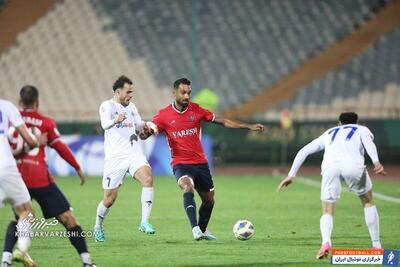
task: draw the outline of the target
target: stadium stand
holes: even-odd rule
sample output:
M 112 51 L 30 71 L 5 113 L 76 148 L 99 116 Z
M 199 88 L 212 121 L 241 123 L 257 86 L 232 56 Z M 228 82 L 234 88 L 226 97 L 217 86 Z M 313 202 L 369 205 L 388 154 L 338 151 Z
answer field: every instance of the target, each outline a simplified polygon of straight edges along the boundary
M 61 121 L 98 121 L 98 108 L 100 103 L 112 95 L 112 83 L 121 74 L 125 74 L 132 78 L 137 88 L 135 96 L 138 107 L 145 118 L 150 118 L 155 110 L 170 102 L 169 89 L 159 89 L 153 81 L 152 74 L 143 60 L 139 58 L 134 59 L 130 58 L 117 35 L 112 32 L 104 33 L 101 26 L 107 21 L 100 21 L 87 1 L 64 1 L 56 4 L 54 8 L 26 31 L 18 36 L 17 43 L 0 55 L 0 79 L 2 83 L 0 90 L 2 97 L 16 102 L 18 90 L 25 84 L 32 84 L 38 87 L 42 95 L 41 109 Z
M 110 28 L 116 31 L 122 39 L 132 57 L 145 57 L 159 85 L 166 86 L 175 76 L 194 76 L 193 71 L 197 70 L 200 84 L 217 90 L 223 100 L 221 109 L 237 104 L 278 80 L 282 75 L 286 74 L 331 43 L 342 38 L 351 32 L 360 24 L 374 14 L 374 10 L 386 2 L 374 0 L 314 1 L 244 1 L 236 0 L 206 1 L 159 1 L 144 2 L 139 0 L 123 1 L 108 1 L 90 0 L 100 15 L 111 18 Z M 199 67 L 193 70 L 192 63 L 192 42 L 197 42 L 200 58 Z M 198 22 L 197 29 L 192 25 L 195 14 Z
M 215 89 L 220 99 L 220 109 L 233 106 L 253 96 L 302 64 L 331 44 L 345 37 L 367 20 L 382 6 L 390 0 L 295 1 L 264 1 L 260 0 L 248 1 L 233 0 L 207 1 L 164 0 L 144 1 L 137 0 L 121 1 L 106 0 L 74 1 L 60 1 L 44 16 L 27 30 L 19 35 L 16 43 L 0 55 L 1 96 L 16 102 L 18 88 L 27 83 L 38 86 L 44 96 L 41 103 L 43 111 L 62 121 L 98 121 L 97 110 L 100 102 L 110 96 L 112 81 L 122 73 L 131 76 L 137 86 L 136 102 L 144 118 L 150 118 L 157 109 L 169 103 L 171 82 L 182 75 L 193 79 L 198 88 L 205 87 Z M 327 92 L 334 85 L 331 81 L 343 76 L 342 86 L 346 86 L 350 83 L 366 84 L 348 73 L 353 67 L 330 73 L 325 80 L 317 81 L 309 89 L 301 90 L 301 96 L 284 104 L 281 108 L 292 108 L 303 98 L 307 98 L 307 111 L 313 104 L 311 97 L 326 93 L 324 104 L 341 103 L 345 91 L 334 90 Z M 369 90 L 396 93 L 397 80 L 391 81 L 385 71 Z M 361 97 L 361 87 L 352 86 L 349 95 L 353 98 Z M 325 88 L 316 94 L 306 92 L 318 89 L 322 84 Z M 276 110 L 259 116 L 270 118 Z M 390 89 L 382 90 L 391 82 L 396 83 Z M 384 47 L 396 46 L 388 41 Z M 375 52 L 370 56 L 379 60 Z M 358 66 L 365 67 L 360 59 Z M 303 112 L 303 117 L 311 112 Z
M 265 114 L 265 117 L 270 119 L 278 117 L 279 110 L 291 110 L 294 118 L 299 119 L 314 119 L 335 118 L 337 113 L 343 110 L 353 110 L 358 111 L 361 115 L 372 118 L 387 118 L 400 116 L 400 77 L 399 73 L 400 69 L 400 28 L 396 28 L 393 32 L 387 34 L 380 37 L 379 40 L 364 53 L 341 68 L 328 73 L 323 79 L 315 80 L 310 86 L 301 88 L 298 93 L 292 100 L 281 104 L 278 109 L 269 111 Z

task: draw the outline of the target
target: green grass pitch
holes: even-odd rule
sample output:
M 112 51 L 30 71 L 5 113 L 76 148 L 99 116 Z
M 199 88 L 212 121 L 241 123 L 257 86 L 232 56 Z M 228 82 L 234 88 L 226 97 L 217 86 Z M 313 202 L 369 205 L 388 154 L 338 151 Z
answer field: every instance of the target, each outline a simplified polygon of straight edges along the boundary
M 319 219 L 320 215 L 319 189 L 299 182 L 293 184 L 282 193 L 274 193 L 281 177 L 273 177 L 267 176 L 214 176 L 216 191 L 216 205 L 208 228 L 217 236 L 218 241 L 214 242 L 193 240 L 190 227 L 182 206 L 182 195 L 173 177 L 155 177 L 155 200 L 151 220 L 157 231 L 154 236 L 147 236 L 137 230 L 140 220 L 140 185 L 126 177 L 117 200 L 105 221 L 106 243 L 98 245 L 91 237 L 87 241 L 94 262 L 103 267 L 143 266 L 318 266 L 330 265 L 327 261 L 318 261 L 313 258 L 320 245 Z M 364 222 L 363 210 L 357 197 L 350 193 L 343 192 L 337 208 L 332 239 L 333 247 L 367 249 L 371 246 L 367 228 Z M 79 186 L 79 179 L 75 177 L 57 178 L 57 183 L 72 204 L 75 214 L 84 230 L 92 230 L 95 218 L 97 204 L 102 197 L 101 178 L 90 177 L 83 187 Z M 30 253 L 41 267 L 54 266 L 81 266 L 80 260 L 67 238 L 42 238 L 35 238 L 30 249 Z M 400 203 L 393 203 L 376 199 L 381 225 L 381 239 L 385 248 L 400 249 Z M 247 219 L 253 222 L 256 230 L 253 239 L 246 241 L 235 240 L 232 231 L 233 224 L 240 219 Z M 400 198 L 400 182 L 375 180 L 374 185 L 377 192 L 395 197 Z M 3 245 L 4 233 L 9 220 L 12 216 L 9 205 L 0 210 L 0 244 Z M 41 213 L 36 203 L 34 207 L 39 218 Z M 61 226 L 53 226 L 50 230 L 63 230 Z M 196 196 L 197 204 L 201 203 Z

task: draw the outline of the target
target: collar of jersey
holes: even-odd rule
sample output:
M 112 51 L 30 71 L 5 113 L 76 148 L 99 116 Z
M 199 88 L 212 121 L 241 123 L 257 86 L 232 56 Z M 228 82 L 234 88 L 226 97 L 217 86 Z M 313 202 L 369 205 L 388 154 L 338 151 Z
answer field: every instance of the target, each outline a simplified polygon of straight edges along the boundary
M 190 101 L 189 103 L 187 107 L 187 108 L 182 111 L 180 111 L 177 109 L 176 108 L 174 105 L 174 101 L 171 105 L 173 109 L 177 112 L 181 114 L 185 113 L 188 109 L 190 104 Z
M 113 103 L 118 105 L 122 107 L 122 108 L 126 108 L 129 107 L 130 104 L 131 102 L 127 105 L 129 106 L 127 106 L 126 107 L 122 105 L 122 104 L 117 102 L 112 98 L 111 97 L 110 101 L 113 102 Z
M 21 111 L 29 112 L 33 112 L 36 111 L 32 108 L 20 108 Z

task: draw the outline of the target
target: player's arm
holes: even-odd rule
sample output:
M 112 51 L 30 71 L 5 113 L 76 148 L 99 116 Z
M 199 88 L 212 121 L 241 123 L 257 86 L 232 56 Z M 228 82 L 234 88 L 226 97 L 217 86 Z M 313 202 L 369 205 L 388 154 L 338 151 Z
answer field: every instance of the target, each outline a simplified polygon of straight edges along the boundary
M 144 123 L 146 124 L 139 130 L 139 138 L 143 140 L 147 139 L 149 136 L 154 135 L 158 135 L 159 133 L 164 131 L 162 127 L 162 118 L 160 114 L 160 112 L 158 112 L 152 119 L 152 121 L 148 121 Z
M 320 151 L 324 149 L 324 145 L 323 141 L 322 136 L 316 139 L 315 139 L 301 149 L 300 149 L 295 158 L 292 165 L 287 177 L 281 181 L 276 190 L 277 192 L 281 192 L 284 188 L 291 184 L 293 179 L 296 175 L 303 163 L 309 155 Z
M 58 138 L 51 143 L 51 147 L 55 149 L 58 154 L 75 169 L 80 178 L 80 185 L 84 184 L 86 178 L 79 164 L 75 158 L 72 152 L 67 145 Z
M 248 129 L 254 131 L 263 131 L 265 128 L 265 126 L 261 124 L 257 123 L 258 124 L 250 124 L 242 122 L 235 120 L 219 117 L 215 117 L 213 121 L 212 120 L 213 123 L 221 125 L 227 128 L 244 129 Z
M 36 137 L 30 133 L 25 124 L 23 124 L 15 128 L 29 146 L 30 148 L 34 148 L 40 146 L 40 143 Z
M 381 174 L 386 175 L 386 173 L 382 164 L 380 163 L 378 155 L 376 146 L 373 141 L 373 134 L 367 129 L 365 129 L 361 134 L 361 140 L 365 149 L 366 150 L 374 165 L 374 172 L 377 174 Z
M 100 107 L 99 112 L 101 121 L 101 125 L 104 130 L 110 129 L 111 128 L 118 123 L 119 123 L 125 120 L 126 118 L 127 117 L 123 114 L 119 114 L 115 117 L 116 118 L 112 117 L 112 113 L 110 107 L 105 103 L 103 103 Z

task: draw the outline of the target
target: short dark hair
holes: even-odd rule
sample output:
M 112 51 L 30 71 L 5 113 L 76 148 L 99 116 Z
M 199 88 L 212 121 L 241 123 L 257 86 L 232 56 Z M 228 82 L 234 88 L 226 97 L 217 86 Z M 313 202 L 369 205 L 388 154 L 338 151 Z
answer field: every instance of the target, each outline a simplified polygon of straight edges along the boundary
M 23 105 L 27 107 L 32 107 L 34 103 L 38 100 L 39 96 L 39 92 L 38 92 L 37 88 L 31 85 L 26 85 L 22 87 L 19 94 L 20 94 L 20 99 Z
M 339 117 L 339 122 L 340 120 L 341 124 L 356 124 L 358 121 L 358 115 L 354 112 L 342 112 Z
M 121 75 L 114 83 L 113 85 L 113 89 L 114 93 L 118 88 L 123 88 L 124 84 L 127 83 L 127 84 L 132 85 L 133 84 L 131 80 L 127 77 L 125 75 Z
M 174 89 L 178 89 L 180 84 L 189 85 L 191 85 L 191 81 L 186 78 L 181 78 L 177 80 L 176 80 L 173 85 Z

